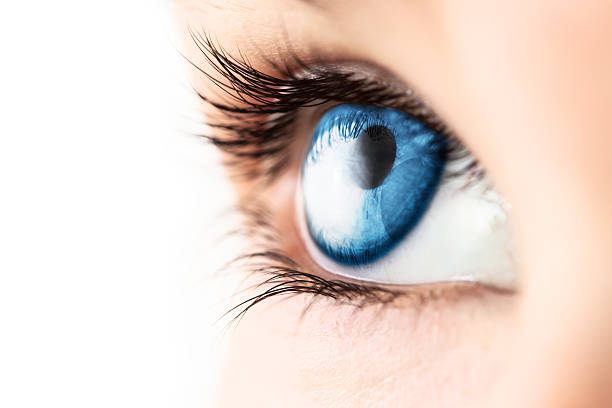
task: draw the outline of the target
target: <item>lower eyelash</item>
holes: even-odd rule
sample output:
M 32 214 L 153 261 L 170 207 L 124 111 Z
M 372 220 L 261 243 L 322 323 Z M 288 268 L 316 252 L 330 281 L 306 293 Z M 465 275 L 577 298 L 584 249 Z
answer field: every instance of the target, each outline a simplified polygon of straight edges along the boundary
M 263 260 L 263 263 L 256 262 L 248 267 L 251 274 L 255 273 L 265 275 L 266 279 L 250 288 L 260 290 L 258 294 L 250 297 L 242 301 L 226 312 L 224 316 L 233 315 L 230 322 L 238 322 L 252 308 L 261 302 L 280 296 L 291 296 L 299 294 L 312 295 L 311 304 L 305 308 L 303 315 L 316 299 L 331 299 L 337 302 L 362 308 L 368 305 L 388 305 L 404 294 L 401 292 L 373 286 L 369 286 L 337 280 L 328 280 L 307 272 L 303 272 L 292 260 L 280 252 L 269 251 L 260 253 L 251 253 L 240 256 L 236 261 L 247 259 L 251 260 Z M 273 261 L 282 259 L 286 262 L 273 263 Z M 294 268 L 285 265 L 294 264 Z
M 404 300 L 412 308 L 422 307 L 432 301 L 439 300 L 446 302 L 458 301 L 468 296 L 477 297 L 492 293 L 500 295 L 511 295 L 516 292 L 480 284 L 468 282 L 439 283 L 427 285 L 405 285 L 400 288 L 384 287 L 366 283 L 351 282 L 340 279 L 327 279 L 307 271 L 281 249 L 269 249 L 279 247 L 280 237 L 270 220 L 271 214 L 263 204 L 252 200 L 250 205 L 235 208 L 244 218 L 243 227 L 226 234 L 231 235 L 237 234 L 246 238 L 262 250 L 254 250 L 237 256 L 227 264 L 224 270 L 233 270 L 247 277 L 252 276 L 258 277 L 258 283 L 249 286 L 237 292 L 234 296 L 255 290 L 256 294 L 250 295 L 240 300 L 222 315 L 220 319 L 228 319 L 227 327 L 237 325 L 250 310 L 262 302 L 280 298 L 288 298 L 298 295 L 310 296 L 310 300 L 300 314 L 303 318 L 316 302 L 322 300 L 330 300 L 337 305 L 347 305 L 360 310 L 370 307 L 387 308 L 402 304 Z
M 318 299 L 330 299 L 336 302 L 362 308 L 369 305 L 388 305 L 398 298 L 406 294 L 402 291 L 340 280 L 329 280 L 303 270 L 301 266 L 280 249 L 268 249 L 278 247 L 279 235 L 270 221 L 271 214 L 264 205 L 252 200 L 250 205 L 235 208 L 244 218 L 243 228 L 230 231 L 226 236 L 238 234 L 246 238 L 256 247 L 265 248 L 259 251 L 255 250 L 238 256 L 229 262 L 224 269 L 236 270 L 247 276 L 257 275 L 265 277 L 260 282 L 245 289 L 257 290 L 258 293 L 240 301 L 221 316 L 230 319 L 230 324 L 239 322 L 250 309 L 263 301 L 281 296 L 285 297 L 303 294 L 312 296 L 312 303 Z M 310 308 L 306 307 L 304 314 Z

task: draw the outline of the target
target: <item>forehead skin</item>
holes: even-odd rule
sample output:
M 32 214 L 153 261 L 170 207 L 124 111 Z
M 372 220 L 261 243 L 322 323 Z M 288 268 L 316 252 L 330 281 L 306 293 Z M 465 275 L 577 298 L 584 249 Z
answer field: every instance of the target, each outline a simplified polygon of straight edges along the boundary
M 512 204 L 523 263 L 521 273 L 523 291 L 514 304 L 487 303 L 465 302 L 453 313 L 443 306 L 429 308 L 416 325 L 414 313 L 389 312 L 376 328 L 376 336 L 368 324 L 347 321 L 333 308 L 305 320 L 299 336 L 286 328 L 296 325 L 287 314 L 299 315 L 299 300 L 259 309 L 243 323 L 242 333 L 235 336 L 228 368 L 227 390 L 244 388 L 244 394 L 226 398 L 274 402 L 271 392 L 292 407 L 308 401 L 329 406 L 390 406 L 408 401 L 416 406 L 448 406 L 444 402 L 469 399 L 468 405 L 523 407 L 601 406 L 611 398 L 608 378 L 612 378 L 612 318 L 612 272 L 612 181 L 612 122 L 608 119 L 612 94 L 612 1 L 494 1 L 487 0 L 341 1 L 254 0 L 227 1 L 179 0 L 180 19 L 213 34 L 227 49 L 278 51 L 278 45 L 289 39 L 299 53 L 314 48 L 338 59 L 375 62 L 415 86 L 458 133 L 485 166 L 496 184 Z M 504 378 L 496 387 L 501 400 L 490 400 L 490 378 Z

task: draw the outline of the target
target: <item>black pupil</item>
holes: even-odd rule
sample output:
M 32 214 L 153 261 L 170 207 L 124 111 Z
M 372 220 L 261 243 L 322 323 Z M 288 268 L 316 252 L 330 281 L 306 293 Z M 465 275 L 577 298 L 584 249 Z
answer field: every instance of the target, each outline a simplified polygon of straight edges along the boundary
M 373 189 L 381 185 L 391 170 L 395 161 L 396 151 L 396 143 L 394 135 L 386 126 L 376 125 L 368 128 L 361 132 L 357 139 L 355 151 L 356 156 L 354 160 L 350 160 L 349 166 L 354 179 L 358 186 L 364 189 Z

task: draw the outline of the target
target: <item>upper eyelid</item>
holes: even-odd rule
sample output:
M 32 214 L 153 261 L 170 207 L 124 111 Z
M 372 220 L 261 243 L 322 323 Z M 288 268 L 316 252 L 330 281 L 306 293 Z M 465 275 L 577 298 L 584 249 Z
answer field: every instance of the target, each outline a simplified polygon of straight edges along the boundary
M 208 63 L 223 78 L 216 78 L 205 69 L 190 61 L 216 87 L 221 90 L 226 99 L 216 100 L 194 89 L 204 103 L 222 115 L 214 118 L 210 114 L 207 123 L 214 133 L 199 135 L 211 141 L 227 153 L 226 163 L 235 177 L 242 179 L 261 181 L 265 185 L 272 183 L 287 166 L 290 160 L 285 153 L 294 141 L 295 132 L 293 126 L 298 116 L 296 110 L 306 107 L 331 107 L 335 104 L 348 103 L 373 104 L 402 110 L 424 123 L 433 130 L 448 138 L 449 156 L 455 160 L 470 158 L 452 177 L 468 170 L 473 171 L 476 179 L 481 178 L 484 173 L 477 160 L 470 155 L 450 128 L 427 104 L 420 95 L 402 81 L 380 67 L 360 62 L 327 62 L 320 60 L 307 64 L 294 53 L 288 50 L 287 63 L 282 65 L 262 56 L 268 66 L 279 75 L 274 76 L 254 67 L 244 55 L 240 54 L 240 58 L 231 57 L 220 44 L 215 44 L 207 34 L 199 34 L 190 29 L 190 34 Z
M 463 146 L 456 135 L 413 89 L 384 69 L 369 64 L 354 62 L 345 63 L 317 61 L 307 64 L 289 50 L 286 64 L 281 65 L 263 56 L 267 63 L 279 76 L 274 76 L 255 68 L 244 55 L 240 54 L 240 58 L 231 57 L 219 44 L 215 44 L 205 33 L 198 34 L 190 28 L 192 38 L 213 70 L 220 74 L 223 79 L 216 78 L 205 69 L 190 61 L 215 86 L 223 91 L 230 101 L 216 100 L 195 89 L 200 98 L 208 105 L 223 115 L 217 119 L 208 118 L 207 124 L 215 133 L 201 135 L 231 155 L 226 161 L 236 177 L 260 181 L 268 185 L 286 168 L 289 160 L 284 154 L 292 143 L 293 125 L 299 108 L 323 106 L 344 103 L 372 104 L 403 110 L 449 140 L 447 153 L 452 160 L 457 161 L 469 158 L 460 168 L 446 176 L 453 177 L 469 170 L 474 173 L 474 179 L 481 179 L 484 172 L 479 163 Z
M 255 68 L 244 55 L 239 54 L 240 58 L 229 55 L 219 44 L 215 44 L 207 34 L 199 34 L 190 29 L 191 37 L 204 56 L 208 68 L 222 77 L 217 77 L 191 60 L 188 61 L 201 72 L 214 88 L 222 91 L 222 96 L 216 98 L 194 89 L 203 102 L 213 109 L 207 121 L 210 128 L 215 129 L 214 134 L 201 134 L 231 156 L 226 162 L 237 177 L 252 180 L 260 180 L 266 184 L 271 183 L 286 166 L 287 159 L 279 156 L 291 145 L 292 127 L 299 108 L 321 106 L 332 103 L 360 103 L 391 107 L 403 110 L 420 120 L 439 133 L 451 137 L 452 133 L 443 121 L 427 106 L 419 95 L 396 78 L 382 69 L 363 63 L 352 62 L 344 63 L 317 61 L 307 64 L 294 53 L 288 51 L 287 62 L 281 65 L 263 56 L 269 68 L 278 75 L 272 75 Z M 270 159 L 268 164 L 262 167 L 264 159 Z M 215 118 L 211 118 L 214 112 L 221 113 Z

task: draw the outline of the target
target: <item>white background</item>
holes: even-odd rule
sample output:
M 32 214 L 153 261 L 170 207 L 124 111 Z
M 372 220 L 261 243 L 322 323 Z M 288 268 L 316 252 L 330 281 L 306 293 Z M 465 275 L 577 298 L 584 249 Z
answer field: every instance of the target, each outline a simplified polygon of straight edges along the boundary
M 217 361 L 211 357 L 222 354 L 216 319 L 223 308 L 213 294 L 221 293 L 209 276 L 218 265 L 218 257 L 209 257 L 216 226 L 211 221 L 229 199 L 213 154 L 201 141 L 181 131 L 189 128 L 198 117 L 187 99 L 188 92 L 173 38 L 169 5 L 157 0 L 4 0 L 0 6 L 0 407 L 210 407 L 209 394 L 214 383 Z

